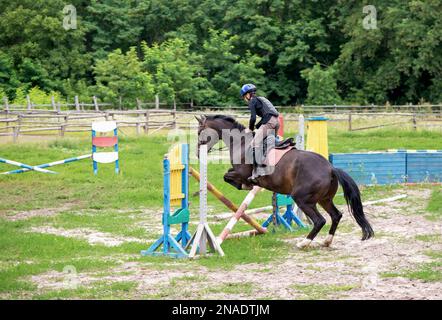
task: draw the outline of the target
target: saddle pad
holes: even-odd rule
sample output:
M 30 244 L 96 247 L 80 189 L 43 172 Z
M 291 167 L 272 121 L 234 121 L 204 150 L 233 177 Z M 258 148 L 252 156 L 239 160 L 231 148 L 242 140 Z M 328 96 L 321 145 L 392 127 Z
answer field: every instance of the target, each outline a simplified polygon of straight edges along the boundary
M 265 160 L 265 164 L 269 166 L 276 166 L 284 155 L 288 152 L 295 148 L 294 146 L 289 148 L 284 149 L 280 149 L 272 148 L 268 153 Z

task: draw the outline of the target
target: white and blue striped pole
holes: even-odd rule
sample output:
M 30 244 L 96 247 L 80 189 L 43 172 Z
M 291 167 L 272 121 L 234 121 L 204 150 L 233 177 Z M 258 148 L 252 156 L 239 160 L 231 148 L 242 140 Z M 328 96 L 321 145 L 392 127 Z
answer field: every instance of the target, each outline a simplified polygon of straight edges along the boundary
M 41 169 L 58 165 L 72 162 L 88 158 L 91 158 L 92 154 L 86 154 L 88 155 L 84 155 L 76 157 L 66 159 L 49 163 L 34 166 Z M 0 173 L 1 174 L 16 174 L 26 172 L 31 170 L 32 169 L 23 168 L 25 169 L 21 169 Z
M 16 166 L 30 170 L 39 171 L 37 172 L 47 173 L 56 174 L 56 172 L 48 170 L 42 169 L 36 166 L 32 166 L 22 163 L 14 161 L 1 158 L 0 159 L 0 163 L 4 163 Z

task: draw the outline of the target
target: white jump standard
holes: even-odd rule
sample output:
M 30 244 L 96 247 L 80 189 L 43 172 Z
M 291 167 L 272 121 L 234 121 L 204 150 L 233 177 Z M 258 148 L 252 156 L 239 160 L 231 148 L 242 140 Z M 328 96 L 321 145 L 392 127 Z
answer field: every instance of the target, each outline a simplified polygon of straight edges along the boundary
M 200 221 L 196 231 L 188 243 L 192 245 L 189 255 L 189 258 L 194 258 L 196 254 L 203 255 L 207 253 L 207 243 L 213 251 L 217 252 L 220 256 L 224 256 L 224 253 L 221 247 L 207 222 L 207 145 L 201 145 L 200 148 L 199 158 L 200 164 L 200 182 L 199 186 L 200 202 Z

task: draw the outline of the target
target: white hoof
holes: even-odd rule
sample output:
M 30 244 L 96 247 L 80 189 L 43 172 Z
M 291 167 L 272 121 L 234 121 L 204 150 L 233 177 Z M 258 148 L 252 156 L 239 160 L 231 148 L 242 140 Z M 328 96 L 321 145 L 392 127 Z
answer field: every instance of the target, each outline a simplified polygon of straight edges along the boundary
M 326 247 L 330 247 L 332 243 L 333 239 L 333 235 L 331 235 L 329 234 L 326 238 L 321 244 L 321 246 Z
M 297 248 L 302 249 L 303 249 L 309 246 L 312 242 L 311 240 L 306 238 L 307 239 L 304 239 L 296 244 Z

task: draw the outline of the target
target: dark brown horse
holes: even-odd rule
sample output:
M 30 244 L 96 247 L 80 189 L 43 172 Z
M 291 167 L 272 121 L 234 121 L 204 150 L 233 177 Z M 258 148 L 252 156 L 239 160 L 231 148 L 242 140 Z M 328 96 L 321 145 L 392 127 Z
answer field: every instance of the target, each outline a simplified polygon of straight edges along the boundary
M 268 190 L 282 194 L 290 194 L 298 206 L 313 222 L 313 227 L 307 238 L 297 244 L 300 249 L 309 246 L 326 222 L 325 218 L 318 211 L 317 206 L 318 202 L 330 216 L 332 223 L 327 237 L 321 245 L 330 247 L 342 214 L 332 202 L 338 188 L 338 184 L 341 184 L 349 210 L 362 230 L 362 240 L 366 240 L 372 237 L 374 233 L 372 228 L 365 216 L 358 187 L 354 180 L 344 171 L 334 167 L 323 157 L 317 153 L 293 149 L 285 154 L 274 168 L 273 174 L 258 177 L 255 184 Z M 234 153 L 240 149 L 232 143 L 232 137 L 225 133 L 230 131 L 244 134 L 245 127 L 231 117 L 219 115 L 213 116 L 203 116 L 197 119 L 199 123 L 198 134 L 198 152 L 200 144 L 207 144 L 209 151 L 221 138 L 229 149 L 232 168 L 224 175 L 224 180 L 238 189 L 250 189 L 252 183 L 247 179 L 252 175 L 253 165 L 246 161 L 245 141 L 241 139 L 241 162 L 236 164 L 232 161 Z

